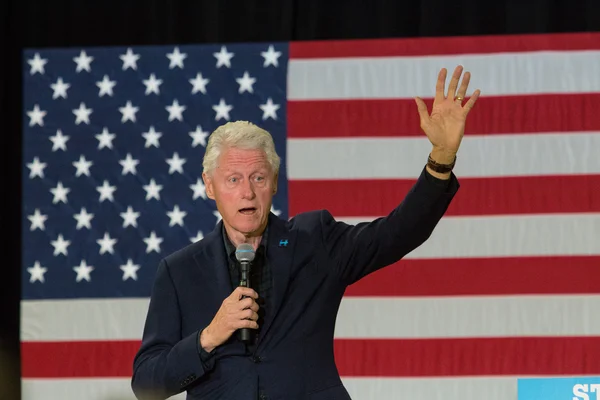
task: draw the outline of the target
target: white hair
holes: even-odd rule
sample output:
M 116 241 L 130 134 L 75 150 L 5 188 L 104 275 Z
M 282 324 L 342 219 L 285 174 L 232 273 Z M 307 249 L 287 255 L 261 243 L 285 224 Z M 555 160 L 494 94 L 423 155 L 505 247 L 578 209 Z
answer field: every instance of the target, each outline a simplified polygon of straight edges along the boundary
M 220 126 L 210 135 L 207 145 L 203 161 L 203 169 L 205 173 L 210 174 L 217 167 L 219 157 L 226 148 L 231 147 L 241 149 L 260 149 L 264 151 L 275 175 L 278 174 L 280 166 L 280 158 L 277 154 L 272 136 L 269 132 L 248 121 L 233 121 Z

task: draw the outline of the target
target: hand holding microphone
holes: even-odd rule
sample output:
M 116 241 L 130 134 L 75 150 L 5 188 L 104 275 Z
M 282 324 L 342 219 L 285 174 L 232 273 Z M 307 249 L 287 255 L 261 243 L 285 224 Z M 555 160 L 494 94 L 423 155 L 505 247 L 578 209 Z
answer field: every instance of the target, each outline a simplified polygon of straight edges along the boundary
M 250 286 L 250 264 L 254 260 L 255 254 L 254 248 L 248 244 L 240 244 L 236 250 L 236 257 L 240 264 L 240 282 L 238 287 L 223 301 L 221 306 L 213 319 L 209 325 L 202 333 L 200 340 L 201 345 L 208 353 L 216 347 L 227 341 L 234 332 L 239 330 L 239 336 L 241 341 L 248 341 L 252 338 L 250 329 L 258 329 L 258 314 L 259 306 L 256 302 L 258 295 Z

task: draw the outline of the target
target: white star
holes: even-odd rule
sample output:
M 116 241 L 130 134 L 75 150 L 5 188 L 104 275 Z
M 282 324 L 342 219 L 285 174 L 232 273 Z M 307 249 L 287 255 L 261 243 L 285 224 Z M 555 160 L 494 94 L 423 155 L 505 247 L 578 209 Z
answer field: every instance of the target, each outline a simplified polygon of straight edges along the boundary
M 86 208 L 81 208 L 80 212 L 78 214 L 74 214 L 74 217 L 77 222 L 76 229 L 79 230 L 83 228 L 84 227 L 88 229 L 91 229 L 91 220 L 93 219 L 94 215 L 94 214 L 86 212 Z
M 70 191 L 70 189 L 68 188 L 63 187 L 62 182 L 59 181 L 56 187 L 51 189 L 50 190 L 53 195 L 54 195 L 53 200 L 53 204 L 55 204 L 61 201 L 66 204 L 67 202 L 67 195 Z
M 117 242 L 117 239 L 111 238 L 110 237 L 108 233 L 109 232 L 105 232 L 104 237 L 101 239 L 97 240 L 97 242 L 100 246 L 100 248 L 99 253 L 102 254 L 107 253 L 114 254 L 114 246 Z
M 69 140 L 69 136 L 64 136 L 61 131 L 62 130 L 58 129 L 55 136 L 48 137 L 50 141 L 51 140 L 53 144 L 52 150 L 53 152 L 57 150 L 57 149 L 61 149 L 65 152 L 67 150 L 66 146 L 66 142 Z
M 91 279 L 90 273 L 94 270 L 94 266 L 88 266 L 85 260 L 82 260 L 79 266 L 74 267 L 73 270 L 77 272 L 76 282 L 79 282 L 84 279 L 89 282 Z
M 167 212 L 167 216 L 168 215 L 170 219 L 169 226 L 171 227 L 175 225 L 179 225 L 183 227 L 184 223 L 183 224 L 183 219 L 187 214 L 187 212 L 183 211 L 181 211 L 178 205 L 175 205 L 172 211 Z
M 66 256 L 68 255 L 68 253 L 67 249 L 71 242 L 67 240 L 64 240 L 62 234 L 59 234 L 57 239 L 53 241 L 51 241 L 52 247 L 53 245 L 54 249 L 53 255 L 56 256 L 59 254 L 62 254 Z
M 123 228 L 125 228 L 128 226 L 137 227 L 137 218 L 139 218 L 140 214 L 139 212 L 135 212 L 130 205 L 129 207 L 128 205 L 127 211 L 123 213 L 120 213 L 120 215 L 123 219 L 124 220 L 123 224 Z
M 127 175 L 125 174 L 130 173 L 134 175 L 137 173 L 136 168 L 136 167 L 139 163 L 139 160 L 137 160 L 133 159 L 130 153 L 128 153 L 125 159 L 119 161 L 119 162 L 123 168 L 122 171 L 122 175 Z
M 169 170 L 169 174 L 173 174 L 174 172 L 178 172 L 182 174 L 183 174 L 183 166 L 186 162 L 186 158 L 180 158 L 177 152 L 175 152 L 172 158 L 166 160 L 170 167 Z
M 78 125 L 83 122 L 87 124 L 91 123 L 90 122 L 89 118 L 90 114 L 94 111 L 90 108 L 86 108 L 85 103 L 81 102 L 79 108 L 77 109 L 73 109 L 72 112 L 76 115 L 76 119 L 75 124 Z
M 270 117 L 276 120 L 277 118 L 276 112 L 280 107 L 280 105 L 274 104 L 271 98 L 269 97 L 267 101 L 267 103 L 259 105 L 259 106 L 263 112 L 262 120 L 266 120 Z
M 180 53 L 179 48 L 175 47 L 173 52 L 172 53 L 168 53 L 167 56 L 168 57 L 170 61 L 169 68 L 172 69 L 176 67 L 183 68 L 184 68 L 184 65 L 183 60 L 188 57 L 186 53 Z
M 261 55 L 264 59 L 263 67 L 267 67 L 269 65 L 273 65 L 278 68 L 278 59 L 281 55 L 280 51 L 275 52 L 273 45 L 270 45 L 267 52 L 261 52 Z
M 206 148 L 206 139 L 209 135 L 209 132 L 203 131 L 200 125 L 197 125 L 196 130 L 192 132 L 188 133 L 193 139 L 192 147 L 196 147 L 197 145 L 201 145 Z
M 35 53 L 34 58 L 30 59 L 26 62 L 31 66 L 30 73 L 32 75 L 38 72 L 41 74 L 45 74 L 45 65 L 48 61 L 47 59 L 43 59 L 41 58 L 39 53 Z
M 172 104 L 171 106 L 167 106 L 165 107 L 168 112 L 169 112 L 169 116 L 168 121 L 172 121 L 175 119 L 182 121 L 183 119 L 182 113 L 186 110 L 186 106 L 179 105 L 178 101 L 179 100 L 175 99 Z
M 149 185 L 144 185 L 143 187 L 146 192 L 146 198 L 145 196 L 146 201 L 150 200 L 151 198 L 155 198 L 156 200 L 160 200 L 160 191 L 162 190 L 163 186 L 161 185 L 157 185 L 154 179 L 151 179 Z
M 90 64 L 93 60 L 95 58 L 91 56 L 87 56 L 86 52 L 82 49 L 79 56 L 72 59 L 77 63 L 76 72 L 80 72 L 83 70 L 90 72 L 91 69 Z
M 44 178 L 44 169 L 46 168 L 47 164 L 48 163 L 41 163 L 38 157 L 34 157 L 33 162 L 25 164 L 27 165 L 27 166 L 30 170 L 29 178 L 31 179 L 35 177 L 35 176 L 39 176 L 40 178 Z
M 242 93 L 245 91 L 249 91 L 247 92 L 253 93 L 253 89 L 252 85 L 256 82 L 256 78 L 251 78 L 246 70 L 242 78 L 235 78 L 239 85 L 239 89 L 238 92 Z
M 140 56 L 139 54 L 135 54 L 133 53 L 131 48 L 128 48 L 126 53 L 119 56 L 120 58 L 123 62 L 122 70 L 126 70 L 128 68 L 132 68 L 133 70 L 137 70 L 137 60 L 139 60 Z
M 212 107 L 213 109 L 216 113 L 215 120 L 217 121 L 223 118 L 227 120 L 231 119 L 230 118 L 229 113 L 233 108 L 233 106 L 229 105 L 226 104 L 224 99 L 222 97 L 218 105 L 213 105 Z
M 122 117 L 121 122 L 123 123 L 129 120 L 133 122 L 136 122 L 136 118 L 135 113 L 139 111 L 139 107 L 133 107 L 131 101 L 127 101 L 126 105 L 124 107 L 120 107 L 119 110 L 122 114 Z
M 213 213 L 213 214 L 217 219 L 215 224 L 217 224 L 221 221 L 222 217 L 218 210 L 214 210 Z
M 104 75 L 102 81 L 97 81 L 96 84 L 99 88 L 100 90 L 98 96 L 101 97 L 105 95 L 112 96 L 113 94 L 113 89 L 116 84 L 116 81 L 111 81 L 108 76 L 109 75 Z
M 160 245 L 163 241 L 163 238 L 157 237 L 154 231 L 152 231 L 150 236 L 148 237 L 143 239 L 147 246 L 146 253 L 150 253 L 151 251 L 155 251 L 160 254 Z
M 226 47 L 222 45 L 220 52 L 216 53 L 218 52 L 213 53 L 213 54 L 217 59 L 216 67 L 219 68 L 224 65 L 225 66 L 229 68 L 231 67 L 230 59 L 234 56 L 234 53 L 228 53 Z
M 45 221 L 47 220 L 48 216 L 40 213 L 40 210 L 36 208 L 33 215 L 30 215 L 27 217 L 31 223 L 30 230 L 32 231 L 39 228 L 41 231 L 45 230 Z
M 281 214 L 281 210 L 276 210 L 272 204 L 270 211 L 277 216 L 279 216 Z
M 45 282 L 44 278 L 44 274 L 48 271 L 46 267 L 42 267 L 39 261 L 35 261 L 34 266 L 32 267 L 27 268 L 27 271 L 31 274 L 29 282 L 32 283 L 39 280 L 39 281 L 43 283 Z
M 202 231 L 198 231 L 197 235 L 195 237 L 191 237 L 190 239 L 192 243 L 198 242 L 204 238 Z
M 142 136 L 146 139 L 145 146 L 147 149 L 151 146 L 156 146 L 154 147 L 159 148 L 159 140 L 162 135 L 162 133 L 161 132 L 157 132 L 153 126 L 150 126 L 148 132 L 146 132 L 142 133 Z
M 102 132 L 103 133 L 94 135 L 99 142 L 98 147 L 98 149 L 101 149 L 105 147 L 112 149 L 113 147 L 112 142 L 116 136 L 117 135 L 113 133 L 109 133 L 108 128 L 104 127 Z
M 93 161 L 87 161 L 83 155 L 80 155 L 80 160 L 72 163 L 76 168 L 76 177 L 78 177 L 82 175 L 90 176 L 90 173 L 89 168 L 93 165 Z
M 123 275 L 122 280 L 124 281 L 130 278 L 134 280 L 137 280 L 137 270 L 141 267 L 138 265 L 132 263 L 134 262 L 130 259 L 128 259 L 127 264 L 119 266 L 121 267 L 119 268 L 123 271 Z
M 42 111 L 39 106 L 38 104 L 35 104 L 33 109 L 32 111 L 28 111 L 27 114 L 30 118 L 29 126 L 31 127 L 35 125 L 43 126 L 44 124 L 43 118 L 47 115 L 47 111 Z
M 99 202 L 103 202 L 105 200 L 114 201 L 113 193 L 116 191 L 116 186 L 110 186 L 108 181 L 104 180 L 102 186 L 96 187 L 97 191 L 100 193 Z
M 189 186 L 193 191 L 193 199 L 195 200 L 200 197 L 201 197 L 206 200 L 206 196 L 205 187 L 201 179 L 199 178 L 198 178 L 196 183 Z
M 158 79 L 156 79 L 155 74 L 151 74 L 148 80 L 143 80 L 143 82 L 146 87 L 145 95 L 149 95 L 151 93 L 160 94 L 160 90 L 159 87 L 163 82 L 162 80 Z
M 53 94 L 52 98 L 55 99 L 59 97 L 67 98 L 67 89 L 69 89 L 70 85 L 71 84 L 63 82 L 62 78 L 58 77 L 57 82 L 50 85 L 50 86 L 53 90 Z
M 194 79 L 190 79 L 189 81 L 193 86 L 192 90 L 192 94 L 194 94 L 200 92 L 204 94 L 206 94 L 206 85 L 211 81 L 208 79 L 203 77 L 201 73 L 198 73 Z

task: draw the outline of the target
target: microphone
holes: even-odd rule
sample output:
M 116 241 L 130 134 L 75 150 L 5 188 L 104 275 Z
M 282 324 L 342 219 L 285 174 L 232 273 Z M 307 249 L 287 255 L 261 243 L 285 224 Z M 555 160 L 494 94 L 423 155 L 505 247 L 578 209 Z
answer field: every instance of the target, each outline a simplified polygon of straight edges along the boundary
M 245 243 L 241 243 L 236 249 L 235 255 L 240 264 L 240 279 L 239 286 L 247 287 L 251 287 L 250 282 L 250 268 L 251 264 L 255 257 L 255 251 L 252 245 Z M 241 328 L 238 332 L 238 336 L 241 341 L 246 342 L 251 342 L 251 332 L 250 328 Z

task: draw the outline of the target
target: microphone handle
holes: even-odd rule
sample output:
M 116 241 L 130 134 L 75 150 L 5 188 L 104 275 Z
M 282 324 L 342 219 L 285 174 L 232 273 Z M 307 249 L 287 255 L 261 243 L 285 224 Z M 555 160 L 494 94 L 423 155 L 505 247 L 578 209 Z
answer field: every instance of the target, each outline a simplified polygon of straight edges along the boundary
M 250 287 L 249 270 L 250 267 L 249 262 L 241 262 L 240 275 L 240 282 L 239 286 Z M 247 343 L 251 341 L 251 336 L 252 332 L 251 332 L 250 328 L 241 328 L 238 332 L 238 336 L 241 341 Z M 246 296 L 241 297 L 245 298 Z

